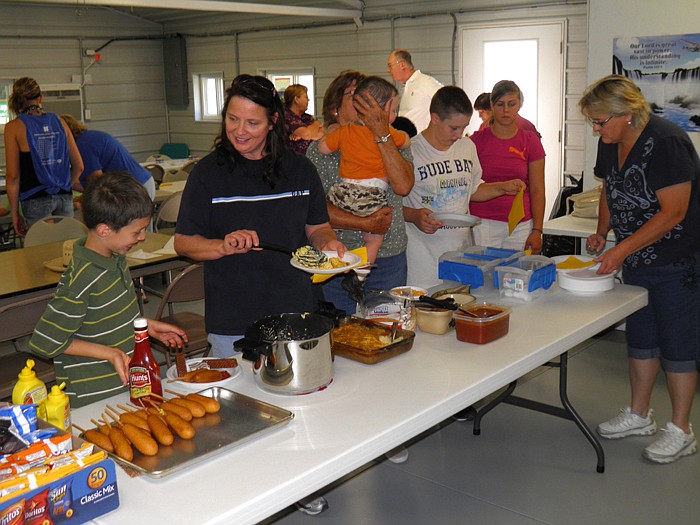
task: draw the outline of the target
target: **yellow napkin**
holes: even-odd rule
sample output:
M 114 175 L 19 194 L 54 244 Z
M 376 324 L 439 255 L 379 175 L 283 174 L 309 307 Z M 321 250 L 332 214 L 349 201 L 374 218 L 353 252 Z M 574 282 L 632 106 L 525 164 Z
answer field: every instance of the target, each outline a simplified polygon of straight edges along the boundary
M 510 211 L 508 215 L 508 231 L 510 235 L 518 224 L 525 216 L 523 197 L 524 193 L 525 187 L 523 186 L 515 197 Z
M 321 283 L 335 276 L 335 274 L 313 274 L 311 278 L 313 284 Z M 350 251 L 348 252 L 358 255 L 362 261 L 362 265 L 367 264 L 367 251 L 365 246 Z

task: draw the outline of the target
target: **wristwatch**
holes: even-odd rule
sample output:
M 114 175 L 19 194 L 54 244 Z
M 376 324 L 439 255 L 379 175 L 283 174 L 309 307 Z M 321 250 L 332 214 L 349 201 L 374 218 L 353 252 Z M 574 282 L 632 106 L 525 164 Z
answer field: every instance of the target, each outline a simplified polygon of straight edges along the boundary
M 388 135 L 382 136 L 377 140 L 376 141 L 377 144 L 386 143 L 387 143 L 390 138 L 391 138 L 391 134 L 386 134 Z

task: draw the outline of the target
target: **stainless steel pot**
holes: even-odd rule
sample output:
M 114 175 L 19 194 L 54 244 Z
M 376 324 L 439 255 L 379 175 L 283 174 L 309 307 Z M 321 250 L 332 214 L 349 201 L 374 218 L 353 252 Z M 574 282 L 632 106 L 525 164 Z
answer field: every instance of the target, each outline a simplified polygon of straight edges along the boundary
M 294 395 L 314 392 L 327 386 L 333 380 L 333 361 L 330 334 L 335 323 L 327 317 L 315 314 L 286 313 L 266 317 L 256 322 L 247 329 L 244 339 L 235 342 L 234 347 L 243 352 L 243 358 L 254 361 L 255 382 L 263 389 L 274 393 Z

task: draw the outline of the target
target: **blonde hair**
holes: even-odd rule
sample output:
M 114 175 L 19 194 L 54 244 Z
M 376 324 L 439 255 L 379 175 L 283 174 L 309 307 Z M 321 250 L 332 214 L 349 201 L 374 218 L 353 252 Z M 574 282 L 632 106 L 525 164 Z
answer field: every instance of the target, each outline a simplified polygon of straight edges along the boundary
M 285 89 L 283 99 L 284 97 L 284 104 L 287 109 L 290 109 L 296 97 L 299 97 L 308 92 L 308 88 L 306 86 L 299 84 L 291 84 Z
M 81 123 L 75 119 L 72 115 L 68 114 L 63 114 L 59 116 L 65 121 L 71 132 L 74 138 L 76 138 L 88 129 Z
M 11 94 L 8 99 L 8 105 L 14 114 L 19 115 L 27 108 L 32 105 L 31 103 L 40 98 L 42 93 L 39 85 L 33 78 L 27 77 L 22 77 L 14 82 Z
M 649 119 L 651 112 L 650 106 L 643 96 L 639 87 L 629 79 L 620 75 L 608 75 L 590 85 L 585 91 L 578 103 L 581 113 L 588 117 L 592 115 L 603 115 L 618 116 L 631 114 L 631 124 L 636 130 L 645 126 Z

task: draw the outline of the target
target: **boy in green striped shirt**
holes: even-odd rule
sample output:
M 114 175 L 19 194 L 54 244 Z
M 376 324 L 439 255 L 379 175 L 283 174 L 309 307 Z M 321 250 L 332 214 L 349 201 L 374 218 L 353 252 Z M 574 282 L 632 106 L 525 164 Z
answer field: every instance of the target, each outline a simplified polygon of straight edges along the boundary
M 60 280 L 54 296 L 36 327 L 29 344 L 29 351 L 54 360 L 57 384 L 65 380 L 67 393 L 72 407 L 78 407 L 124 392 L 128 383 L 128 365 L 134 349 L 133 319 L 140 316 L 135 289 L 124 255 L 136 244 L 143 241 L 153 210 L 153 204 L 145 189 L 127 172 L 111 172 L 104 175 L 87 187 L 82 199 L 83 218 L 89 229 L 87 237 L 76 241 L 72 259 Z M 187 340 L 186 333 L 179 327 L 149 319 L 148 327 L 149 335 L 165 342 L 168 346 L 181 348 Z

